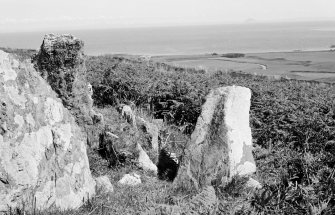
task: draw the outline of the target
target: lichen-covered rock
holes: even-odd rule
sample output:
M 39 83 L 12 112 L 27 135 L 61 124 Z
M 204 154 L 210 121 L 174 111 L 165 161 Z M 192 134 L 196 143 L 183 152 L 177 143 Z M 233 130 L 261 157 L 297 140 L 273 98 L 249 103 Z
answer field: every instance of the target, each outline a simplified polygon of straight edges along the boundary
M 88 124 L 92 124 L 92 114 L 95 114 L 92 110 L 93 101 L 91 96 L 92 94 L 92 86 L 86 81 L 86 73 L 85 60 L 83 50 L 84 42 L 71 35 L 57 35 L 49 34 L 44 36 L 44 39 L 38 54 L 34 57 L 35 67 L 41 74 L 44 79 L 49 83 L 51 87 L 59 96 L 62 100 L 65 107 L 69 109 L 75 117 L 79 125 Z
M 63 107 L 62 101 L 58 98 L 51 88 L 38 74 L 30 63 L 19 62 L 10 55 L 0 51 L 0 159 L 0 211 L 7 211 L 11 208 L 20 208 L 24 206 L 26 210 L 32 209 L 34 203 L 37 209 L 42 210 L 54 206 L 64 209 L 76 208 L 82 205 L 83 201 L 95 194 L 95 183 L 90 172 L 85 143 L 84 136 L 68 110 Z
M 185 154 L 183 166 L 179 169 L 179 173 L 175 181 L 176 187 L 181 188 L 198 190 L 208 185 L 226 183 L 235 175 L 247 175 L 256 172 L 256 167 L 252 153 L 252 141 L 251 130 L 249 126 L 249 115 L 251 92 L 248 88 L 233 86 L 231 87 L 222 87 L 214 90 L 207 96 L 206 102 L 203 106 L 201 115 L 198 119 L 195 130 L 192 134 L 190 143 L 187 147 Z

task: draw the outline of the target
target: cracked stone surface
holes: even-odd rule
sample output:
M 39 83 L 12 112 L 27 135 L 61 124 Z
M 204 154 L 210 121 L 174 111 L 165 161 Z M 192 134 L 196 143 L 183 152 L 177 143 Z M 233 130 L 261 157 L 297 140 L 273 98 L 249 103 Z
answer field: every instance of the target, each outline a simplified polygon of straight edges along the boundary
M 32 209 L 34 200 L 36 200 L 36 209 L 42 210 L 55 206 L 61 209 L 77 208 L 82 205 L 82 201 L 95 195 L 95 182 L 91 175 L 86 150 L 84 135 L 67 109 L 63 107 L 62 101 L 58 98 L 49 85 L 39 75 L 30 63 L 18 61 L 11 55 L 0 50 L 0 213 L 6 211 L 10 208 L 22 208 L 24 203 L 26 209 Z

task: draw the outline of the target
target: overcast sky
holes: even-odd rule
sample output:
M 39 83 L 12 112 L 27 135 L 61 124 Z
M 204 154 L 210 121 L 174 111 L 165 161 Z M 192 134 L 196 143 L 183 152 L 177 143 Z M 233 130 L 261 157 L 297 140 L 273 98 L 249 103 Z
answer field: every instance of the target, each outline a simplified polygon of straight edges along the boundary
M 74 29 L 104 28 L 123 27 L 158 26 L 175 25 L 232 23 L 259 22 L 294 21 L 309 20 L 335 20 L 335 0 L 0 0 L 0 32 L 23 31 Z

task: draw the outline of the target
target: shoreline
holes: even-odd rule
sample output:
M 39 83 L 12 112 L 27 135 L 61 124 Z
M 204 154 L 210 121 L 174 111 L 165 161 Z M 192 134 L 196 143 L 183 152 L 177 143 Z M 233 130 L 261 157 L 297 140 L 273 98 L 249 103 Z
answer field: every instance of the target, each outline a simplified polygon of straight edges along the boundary
M 225 71 L 239 71 L 250 74 L 287 77 L 291 79 L 309 80 L 335 83 L 335 64 L 334 60 L 335 55 L 335 51 L 327 50 L 292 50 L 294 51 L 276 52 L 250 53 L 240 53 L 244 55 L 237 57 L 228 57 L 221 54 L 184 55 L 152 56 L 150 59 L 155 62 L 160 62 L 169 64 L 174 66 L 178 66 L 188 68 L 202 68 L 208 72 L 212 73 L 220 70 Z

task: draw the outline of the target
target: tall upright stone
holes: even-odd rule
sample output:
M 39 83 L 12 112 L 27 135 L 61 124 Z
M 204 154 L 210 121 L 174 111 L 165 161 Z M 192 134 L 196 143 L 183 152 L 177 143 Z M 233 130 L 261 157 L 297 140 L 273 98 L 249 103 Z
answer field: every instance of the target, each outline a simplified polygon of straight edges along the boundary
M 90 86 L 86 78 L 86 74 L 85 59 L 83 50 L 84 44 L 81 40 L 71 35 L 62 35 L 46 34 L 38 54 L 34 57 L 35 67 L 40 73 L 43 78 L 49 83 L 51 87 L 59 96 L 62 100 L 65 107 L 69 109 L 76 118 L 76 120 L 80 125 L 85 124 L 92 124 L 92 109 L 93 101 L 91 97 Z
M 10 55 L 0 50 L 0 214 L 18 208 L 29 210 L 37 209 L 42 210 L 55 206 L 61 209 L 77 208 L 95 194 L 95 183 L 90 172 L 84 136 L 70 112 L 63 106 L 62 102 L 51 88 L 39 75 L 30 63 L 17 61 Z
M 236 174 L 241 176 L 251 174 L 256 171 L 256 167 L 252 153 L 252 141 L 251 130 L 249 126 L 249 114 L 251 93 L 250 89 L 237 86 L 223 87 L 211 91 L 202 107 L 202 112 L 198 119 L 195 129 L 191 137 L 191 141 L 186 149 L 186 153 L 183 164 L 178 171 L 178 175 L 174 182 L 177 188 L 192 189 L 198 190 L 210 185 L 226 183 Z

